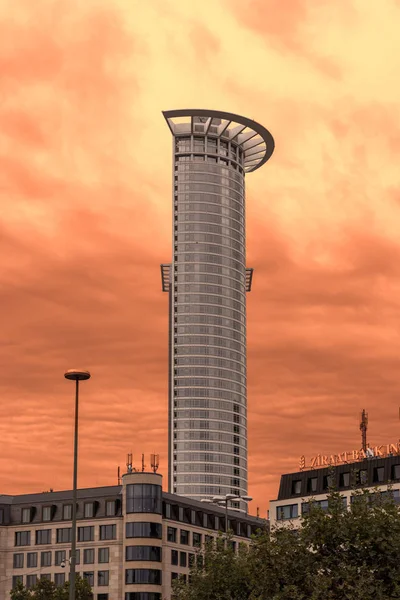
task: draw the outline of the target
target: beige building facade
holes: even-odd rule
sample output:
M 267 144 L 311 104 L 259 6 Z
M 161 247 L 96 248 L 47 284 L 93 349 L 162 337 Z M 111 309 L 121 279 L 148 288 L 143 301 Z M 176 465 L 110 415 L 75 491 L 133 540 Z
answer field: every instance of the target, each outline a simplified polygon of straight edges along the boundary
M 246 515 L 238 511 L 228 510 L 179 496 L 162 492 L 162 475 L 154 473 L 131 472 L 122 476 L 122 485 L 78 490 L 77 525 L 78 573 L 92 584 L 94 600 L 169 600 L 171 596 L 171 585 L 174 578 L 182 577 L 187 580 L 190 566 L 208 539 L 215 538 L 225 531 L 226 515 L 228 528 L 233 534 L 232 542 L 237 548 L 240 542 L 248 543 L 252 534 L 268 525 L 267 521 Z M 29 586 L 34 584 L 39 577 L 47 577 L 60 586 L 69 578 L 69 559 L 71 542 L 72 490 L 15 496 L 0 495 L 0 599 L 10 599 L 10 591 L 18 580 Z
M 350 506 L 354 489 L 368 489 L 373 493 L 376 488 L 381 493 L 391 493 L 396 503 L 400 503 L 400 454 L 394 454 L 383 458 L 374 456 L 355 462 L 344 463 L 336 466 L 306 470 L 282 475 L 277 500 L 270 501 L 269 516 L 270 527 L 290 525 L 298 528 L 301 523 L 301 518 L 309 509 L 311 499 L 320 505 L 323 510 L 328 510 L 328 499 L 329 488 L 333 487 L 339 491 L 343 498 L 343 504 L 348 507 Z

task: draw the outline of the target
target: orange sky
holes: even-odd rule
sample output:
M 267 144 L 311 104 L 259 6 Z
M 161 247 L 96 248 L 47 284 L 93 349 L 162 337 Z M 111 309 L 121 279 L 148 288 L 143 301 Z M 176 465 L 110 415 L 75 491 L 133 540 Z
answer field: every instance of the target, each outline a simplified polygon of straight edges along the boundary
M 371 445 L 399 439 L 400 319 L 400 181 L 399 175 L 400 141 L 400 3 L 394 0 L 333 2 L 317 0 L 84 0 L 11 0 L 0 5 L 0 143 L 1 351 L 0 493 L 22 493 L 72 487 L 73 384 L 64 381 L 63 370 L 74 367 L 89 368 L 93 378 L 81 387 L 79 487 L 116 484 L 117 464 L 124 465 L 128 451 L 139 465 L 141 453 L 160 453 L 160 472 L 167 473 L 167 297 L 161 291 L 159 263 L 171 260 L 171 136 L 160 111 L 191 107 L 232 111 L 257 120 L 272 132 L 277 150 L 265 167 L 247 177 L 248 266 L 255 268 L 253 290 L 248 296 L 249 490 L 263 515 L 277 493 L 280 473 L 297 470 L 299 454 L 332 453 L 359 447 L 358 414 L 363 406 L 369 411 Z

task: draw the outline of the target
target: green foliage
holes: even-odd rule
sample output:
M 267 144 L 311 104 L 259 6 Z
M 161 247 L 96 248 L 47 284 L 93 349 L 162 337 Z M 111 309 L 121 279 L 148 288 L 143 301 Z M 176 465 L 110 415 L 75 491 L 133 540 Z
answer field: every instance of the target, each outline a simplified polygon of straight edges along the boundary
M 26 589 L 22 582 L 18 582 L 11 592 L 10 591 L 11 600 L 30 600 L 32 597 L 30 591 Z
M 11 592 L 11 600 L 69 600 L 69 589 L 70 585 L 67 581 L 63 586 L 57 587 L 53 582 L 46 579 L 39 579 L 33 588 L 27 589 L 20 581 L 15 588 Z M 76 575 L 75 588 L 75 600 L 93 600 L 93 595 L 91 587 L 86 579 L 82 579 L 79 575 Z
M 237 555 L 228 547 L 210 545 L 203 551 L 203 560 L 192 568 L 189 585 L 179 581 L 174 586 L 172 600 L 392 600 L 400 599 L 400 511 L 390 494 L 372 493 L 365 491 L 355 492 L 349 510 L 344 506 L 341 494 L 331 489 L 328 499 L 327 512 L 311 501 L 309 513 L 302 518 L 299 530 L 289 526 L 277 526 L 269 533 L 263 533 L 254 537 L 248 548 L 241 548 Z

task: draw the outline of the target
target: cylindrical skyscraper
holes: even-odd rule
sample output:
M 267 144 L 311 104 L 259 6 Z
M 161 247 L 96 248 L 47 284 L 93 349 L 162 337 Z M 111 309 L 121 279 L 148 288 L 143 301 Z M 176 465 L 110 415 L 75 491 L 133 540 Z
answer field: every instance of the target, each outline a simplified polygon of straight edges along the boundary
M 230 113 L 208 110 L 176 110 L 163 113 L 173 135 L 173 264 L 162 264 L 162 286 L 169 296 L 169 492 L 197 499 L 229 494 L 247 495 L 247 393 L 246 370 L 246 291 L 250 291 L 253 271 L 246 266 L 245 223 L 245 174 L 258 168 L 269 159 L 274 149 L 274 139 L 266 129 L 253 121 Z M 245 509 L 245 504 L 238 501 L 231 504 L 236 508 Z

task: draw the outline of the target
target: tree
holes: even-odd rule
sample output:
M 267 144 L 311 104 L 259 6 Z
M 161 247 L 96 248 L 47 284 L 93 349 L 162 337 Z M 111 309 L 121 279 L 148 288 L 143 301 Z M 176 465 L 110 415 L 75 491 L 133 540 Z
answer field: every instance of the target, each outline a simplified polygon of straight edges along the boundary
M 298 530 L 290 526 L 276 527 L 270 532 L 254 536 L 248 549 L 241 548 L 237 555 L 229 547 L 207 546 L 191 571 L 189 585 L 180 581 L 174 585 L 173 600 L 275 600 L 390 600 L 400 599 L 400 513 L 391 493 L 371 492 L 363 490 L 354 493 L 349 509 L 344 506 L 342 497 L 337 491 L 331 490 L 328 497 L 328 510 L 324 511 L 317 503 L 310 501 L 309 512 L 301 518 L 301 526 Z
M 11 592 L 11 600 L 69 600 L 69 582 L 65 582 L 64 585 L 57 587 L 53 582 L 46 579 L 39 579 L 33 588 L 27 589 L 20 581 Z M 93 600 L 93 595 L 91 587 L 87 580 L 81 578 L 77 573 L 76 577 L 75 588 L 75 600 Z
M 11 596 L 11 600 L 30 600 L 32 597 L 30 591 L 25 587 L 21 581 L 18 581 L 15 587 L 11 590 L 10 594 Z

